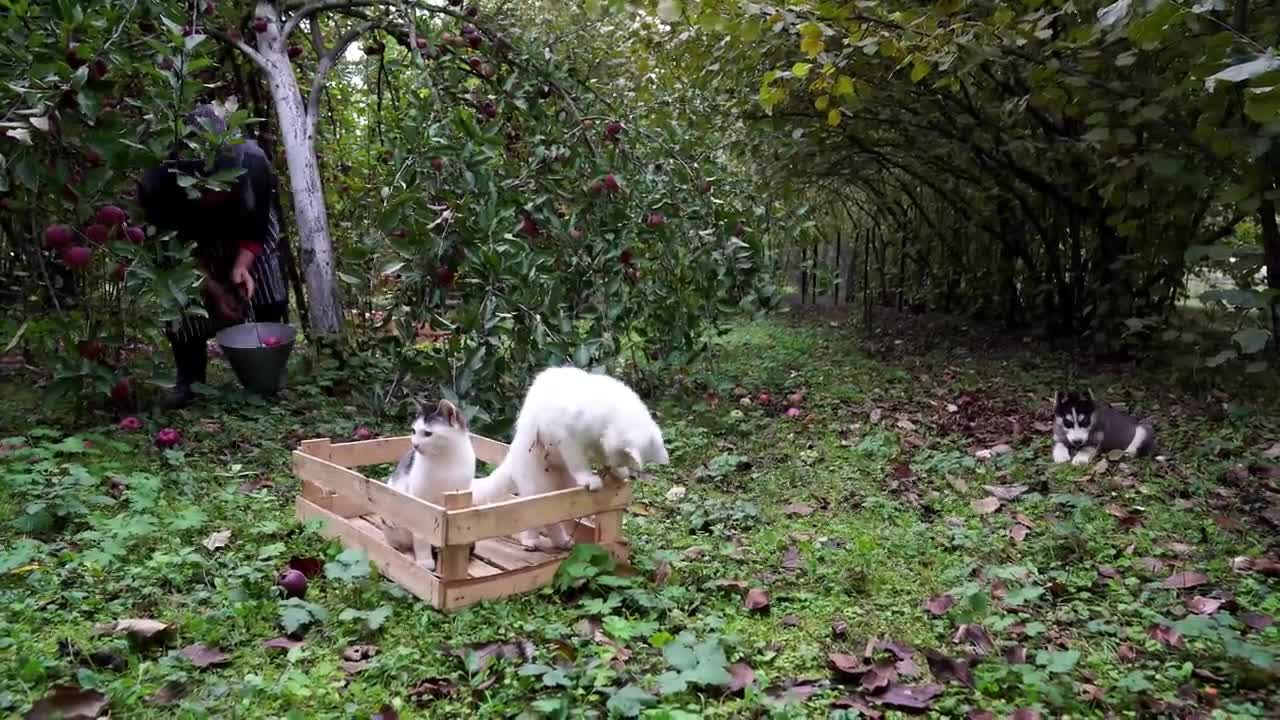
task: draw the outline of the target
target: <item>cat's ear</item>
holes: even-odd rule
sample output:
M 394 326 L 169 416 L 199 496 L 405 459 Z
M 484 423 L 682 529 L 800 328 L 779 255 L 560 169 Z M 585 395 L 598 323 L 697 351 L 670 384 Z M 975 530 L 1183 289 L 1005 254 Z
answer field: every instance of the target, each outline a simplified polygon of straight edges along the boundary
M 412 401 L 413 402 L 415 417 L 420 417 L 426 415 L 426 407 L 420 398 L 414 397 Z
M 466 429 L 467 425 L 465 417 L 459 409 L 452 403 L 446 399 L 441 399 L 437 407 L 437 413 L 444 418 L 449 425 L 462 429 Z

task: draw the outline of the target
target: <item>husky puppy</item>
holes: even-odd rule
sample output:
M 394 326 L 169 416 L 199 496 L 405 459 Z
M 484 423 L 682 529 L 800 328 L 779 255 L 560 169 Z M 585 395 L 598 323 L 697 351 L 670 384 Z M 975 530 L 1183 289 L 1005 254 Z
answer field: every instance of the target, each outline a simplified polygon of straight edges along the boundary
M 436 505 L 442 505 L 445 492 L 467 490 L 475 477 L 476 460 L 466 420 L 456 406 L 444 399 L 432 409 L 416 402 L 416 415 L 412 425 L 411 448 L 401 459 L 387 484 L 396 490 Z M 412 533 L 412 529 L 399 527 L 390 521 L 383 520 L 384 533 L 389 544 L 403 552 L 413 549 L 417 563 L 434 572 L 436 548 Z
M 473 500 L 479 506 L 508 498 L 514 490 L 521 498 L 563 489 L 565 474 L 577 485 L 594 491 L 602 487 L 602 479 L 591 469 L 593 464 L 610 469 L 613 474 L 624 479 L 647 464 L 666 464 L 669 460 L 661 433 L 643 401 L 624 383 L 607 375 L 590 373 L 576 368 L 565 367 L 545 369 L 534 378 L 521 407 L 509 453 L 488 478 L 479 478 L 472 484 Z M 559 523 L 543 528 L 555 548 L 569 548 L 573 543 L 566 529 Z M 537 530 L 524 531 L 520 541 L 531 548 L 540 545 Z
M 1078 465 L 1086 465 L 1100 452 L 1104 453 L 1122 449 L 1127 456 L 1147 455 L 1152 451 L 1154 443 L 1152 426 L 1094 400 L 1092 393 L 1079 394 L 1059 391 L 1054 402 L 1053 457 L 1055 463 L 1071 462 Z

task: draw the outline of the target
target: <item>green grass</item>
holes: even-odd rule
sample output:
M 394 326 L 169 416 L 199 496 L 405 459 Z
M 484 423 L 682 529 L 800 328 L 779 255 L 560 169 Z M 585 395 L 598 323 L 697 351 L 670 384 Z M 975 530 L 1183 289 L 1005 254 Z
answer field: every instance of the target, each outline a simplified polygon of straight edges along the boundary
M 391 435 L 403 428 L 360 416 L 351 400 L 296 386 L 275 408 L 233 396 L 166 417 L 146 417 L 149 432 L 170 424 L 187 435 L 180 452 L 160 453 L 144 434 L 119 433 L 101 416 L 59 424 L 33 409 L 40 396 L 26 381 L 6 381 L 1 422 L 15 439 L 0 459 L 5 493 L 0 498 L 0 710 L 19 715 L 60 683 L 102 690 L 115 718 L 226 717 L 367 718 L 389 704 L 403 717 L 583 717 L 649 706 L 646 717 L 827 717 L 837 697 L 877 697 L 830 670 L 828 652 L 861 655 L 872 639 L 913 645 L 920 675 L 898 680 L 907 685 L 931 683 L 925 649 L 956 657 L 973 650 L 952 640 L 963 623 L 985 627 L 997 647 L 974 667 L 972 687 L 951 682 L 931 706 L 935 714 L 959 717 L 980 708 L 1004 717 L 1019 707 L 1078 717 L 1215 708 L 1224 717 L 1260 716 L 1280 699 L 1272 689 L 1280 628 L 1245 632 L 1244 613 L 1280 614 L 1275 579 L 1231 570 L 1232 557 L 1264 557 L 1276 533 L 1263 517 L 1277 497 L 1262 454 L 1276 439 L 1280 419 L 1264 397 L 1249 397 L 1217 421 L 1158 381 L 1106 373 L 1090 378 L 1095 389 L 1152 412 L 1166 460 L 1112 461 L 1101 473 L 1049 465 L 1046 401 L 1059 377 L 1044 358 L 953 354 L 944 347 L 872 360 L 852 331 L 773 320 L 740 326 L 720 342 L 708 364 L 672 379 L 654 403 L 674 462 L 637 487 L 638 507 L 625 520 L 635 574 L 609 571 L 566 593 L 544 591 L 443 616 L 376 576 L 363 576 L 364 564 L 294 521 L 287 449 L 299 438 L 348 435 L 358 421 Z M 289 652 L 262 648 L 303 610 L 278 598 L 273 578 L 292 556 L 330 560 L 330 575 L 313 581 L 305 602 L 325 618 L 306 628 L 304 645 Z M 153 618 L 175 626 L 167 643 L 133 646 L 122 636 L 94 634 L 95 625 L 125 618 Z M 446 649 L 530 642 L 534 658 L 483 660 Z M 1025 493 L 986 516 L 974 508 L 986 485 L 1027 485 Z M 178 651 L 197 642 L 226 651 L 228 663 L 199 670 Z M 124 670 L 95 667 L 58 651 L 64 640 L 84 652 L 105 651 L 128 663 Z M 1017 422 L 1011 455 L 980 463 L 972 454 Z M 356 675 L 344 672 L 342 650 L 357 644 L 375 644 L 381 651 Z M 1234 599 L 1211 618 L 1188 616 L 1183 600 L 1196 595 Z M 755 682 L 743 693 L 725 692 L 725 663 L 752 667 Z M 1204 572 L 1209 580 L 1192 590 L 1164 589 L 1161 582 L 1179 570 Z M 1147 633 L 1159 623 L 1179 629 L 1183 647 L 1168 648 Z M 147 699 L 167 684 L 185 688 L 177 705 L 152 706 Z M 946 592 L 955 600 L 949 613 L 933 617 L 921 603 Z M 745 587 L 765 590 L 770 604 L 758 612 L 744 608 Z M 785 418 L 784 395 L 803 389 L 802 419 Z M 1032 524 L 1021 544 L 1009 537 L 1017 512 Z M 210 551 L 201 542 L 219 530 L 231 530 L 227 545 Z M 776 399 L 767 409 L 739 401 L 763 391 Z M 273 483 L 247 495 L 238 489 L 252 478 Z M 972 431 L 954 421 L 968 412 L 981 421 Z M 680 502 L 666 498 L 676 484 L 687 490 Z M 1099 566 L 1114 568 L 1115 579 L 1100 582 Z M 786 511 L 794 503 L 815 509 L 807 516 Z M 810 690 L 788 696 L 782 689 L 799 682 Z M 1080 699 L 1086 684 L 1102 699 Z M 1022 647 L 1026 662 L 1006 661 Z

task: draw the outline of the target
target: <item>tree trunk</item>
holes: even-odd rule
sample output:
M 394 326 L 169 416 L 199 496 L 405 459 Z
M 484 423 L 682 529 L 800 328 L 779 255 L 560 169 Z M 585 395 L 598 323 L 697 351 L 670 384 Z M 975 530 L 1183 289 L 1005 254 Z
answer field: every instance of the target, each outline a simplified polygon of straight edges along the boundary
M 842 276 L 842 237 L 840 228 L 836 227 L 836 234 L 835 257 L 832 290 L 831 295 L 833 307 L 839 305 L 840 291 L 840 280 Z
M 302 265 L 308 289 L 310 329 L 320 335 L 339 333 L 342 325 L 342 314 L 337 291 L 335 262 L 315 149 L 313 125 L 309 120 L 301 91 L 287 56 L 287 51 L 278 31 L 278 14 L 274 4 L 260 0 L 257 4 L 256 15 L 271 20 L 271 29 L 258 35 L 258 51 L 265 63 L 264 71 L 276 110 L 288 169 L 295 216 L 298 225 Z
M 807 300 L 809 280 L 808 261 L 808 248 L 803 246 L 801 248 L 800 278 L 801 284 L 801 305 L 805 304 Z
M 863 294 L 864 331 L 870 334 L 873 318 L 871 304 L 869 279 L 872 236 L 872 230 L 864 231 L 863 254 L 863 281 L 862 286 Z
M 1267 286 L 1273 293 L 1269 303 L 1273 347 L 1280 351 L 1280 230 L 1277 226 L 1275 201 L 1270 199 L 1263 199 L 1259 211 L 1263 249 L 1267 272 Z

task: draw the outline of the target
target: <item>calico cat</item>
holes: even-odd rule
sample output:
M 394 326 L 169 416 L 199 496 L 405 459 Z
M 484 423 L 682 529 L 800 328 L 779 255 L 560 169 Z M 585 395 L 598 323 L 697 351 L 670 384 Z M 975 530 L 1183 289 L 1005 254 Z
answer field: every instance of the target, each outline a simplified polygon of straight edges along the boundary
M 643 401 L 624 383 L 612 377 L 567 367 L 545 369 L 534 378 L 521 407 L 509 453 L 488 478 L 479 478 L 472 484 L 473 500 L 478 506 L 508 498 L 513 491 L 523 497 L 564 489 L 565 474 L 578 486 L 598 491 L 603 481 L 592 469 L 593 464 L 609 469 L 615 475 L 624 479 L 647 464 L 666 464 L 669 460 L 661 432 Z M 569 548 L 573 543 L 566 529 L 559 523 L 543 528 L 555 548 Z M 532 548 L 541 545 L 536 529 L 523 532 L 520 542 Z M 552 468 L 562 468 L 566 473 L 551 472 Z
M 1129 457 L 1151 454 L 1154 444 L 1154 435 L 1152 426 L 1094 400 L 1091 391 L 1084 394 L 1061 392 L 1056 393 L 1054 404 L 1053 457 L 1055 463 L 1088 464 L 1100 452 L 1104 453 L 1122 449 Z
M 411 449 L 402 457 L 387 484 L 401 492 L 442 507 L 445 492 L 467 490 L 475 478 L 476 460 L 466 419 L 455 405 L 443 399 L 433 410 L 419 403 L 412 426 Z M 412 533 L 412 529 L 400 527 L 383 519 L 384 533 L 389 544 L 403 552 L 413 549 L 417 563 L 434 572 L 436 548 Z

